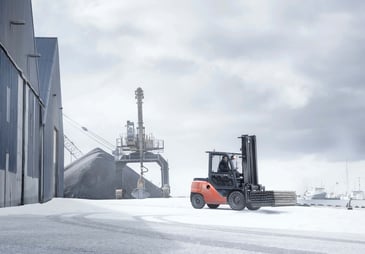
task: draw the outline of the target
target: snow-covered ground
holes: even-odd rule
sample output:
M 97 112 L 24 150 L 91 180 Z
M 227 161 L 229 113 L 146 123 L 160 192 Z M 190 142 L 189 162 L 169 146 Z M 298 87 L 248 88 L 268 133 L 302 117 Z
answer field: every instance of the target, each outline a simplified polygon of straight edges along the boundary
M 123 225 L 135 225 L 128 230 L 133 230 L 143 224 L 152 232 L 163 232 L 165 238 L 171 237 L 175 242 L 190 236 L 200 235 L 196 230 L 209 231 L 212 248 L 223 248 L 225 254 L 232 248 L 228 243 L 235 240 L 227 238 L 222 245 L 215 246 L 215 242 L 222 240 L 219 232 L 225 232 L 229 235 L 235 236 L 248 245 L 243 245 L 238 248 L 243 253 L 255 253 L 259 252 L 272 253 L 283 253 L 280 251 L 307 253 L 311 252 L 334 253 L 365 253 L 365 209 L 347 210 L 343 208 L 311 207 L 278 207 L 262 208 L 257 211 L 233 211 L 227 206 L 222 206 L 217 209 L 193 209 L 188 198 L 151 199 L 137 200 L 99 200 L 61 199 L 57 198 L 43 204 L 35 204 L 18 207 L 0 208 L 0 239 L 7 234 L 3 231 L 2 224 L 9 218 L 51 218 L 52 223 L 78 224 L 78 220 L 85 221 L 85 225 L 100 222 L 109 225 L 119 225 L 118 229 L 123 228 Z M 191 248 L 189 244 L 198 245 L 202 248 L 204 241 L 195 242 L 194 237 L 183 244 L 185 252 L 180 253 L 190 253 Z M 149 253 L 171 253 L 162 248 L 155 251 L 151 249 Z M 84 225 L 79 225 L 82 229 L 74 229 L 81 231 L 85 230 Z M 131 250 L 123 253 L 139 253 Z M 75 251 L 71 248 L 68 252 Z M 179 233 L 179 237 L 173 235 Z M 258 236 L 252 238 L 252 234 Z

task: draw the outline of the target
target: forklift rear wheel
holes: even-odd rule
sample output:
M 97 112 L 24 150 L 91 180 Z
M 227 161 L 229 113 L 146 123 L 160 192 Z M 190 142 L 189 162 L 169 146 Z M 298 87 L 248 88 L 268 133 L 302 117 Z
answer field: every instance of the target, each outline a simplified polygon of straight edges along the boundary
M 204 207 L 205 203 L 203 196 L 200 194 L 194 193 L 196 194 L 192 194 L 191 199 L 192 206 L 196 209 L 200 209 Z
M 215 209 L 219 207 L 219 204 L 207 204 L 208 207 L 212 209 Z
M 247 204 L 247 209 L 250 210 L 254 210 L 252 211 L 257 210 L 261 208 L 258 206 L 254 206 L 250 204 Z
M 236 210 L 243 210 L 245 207 L 245 199 L 243 193 L 240 191 L 234 191 L 230 193 L 228 197 L 228 203 L 231 208 L 231 209 Z

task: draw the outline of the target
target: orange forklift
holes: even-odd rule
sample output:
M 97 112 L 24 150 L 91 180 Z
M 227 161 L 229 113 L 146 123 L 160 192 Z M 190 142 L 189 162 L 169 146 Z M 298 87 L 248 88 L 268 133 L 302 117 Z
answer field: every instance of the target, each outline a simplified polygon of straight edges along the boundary
M 297 204 L 295 191 L 266 191 L 264 186 L 258 184 L 256 144 L 256 135 L 243 135 L 239 137 L 242 144 L 240 153 L 235 153 L 208 151 L 209 158 L 208 171 L 208 178 L 194 178 L 191 187 L 191 194 L 190 198 L 192 206 L 197 209 L 202 209 L 206 203 L 208 207 L 213 209 L 217 208 L 222 204 L 228 204 L 234 210 L 242 210 L 246 207 L 250 210 L 257 210 L 261 207 L 270 206 L 292 206 Z M 239 164 L 241 164 L 241 169 L 238 168 Z M 240 159 L 241 163 L 237 163 Z

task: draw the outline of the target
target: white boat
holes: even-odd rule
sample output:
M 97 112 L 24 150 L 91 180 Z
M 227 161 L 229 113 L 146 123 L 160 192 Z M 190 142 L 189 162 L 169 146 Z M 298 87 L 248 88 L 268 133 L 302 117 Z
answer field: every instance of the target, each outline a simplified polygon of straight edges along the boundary
M 356 200 L 363 200 L 365 199 L 365 195 L 364 191 L 359 190 L 357 191 L 352 191 L 350 194 L 350 198 Z
M 316 199 L 325 199 L 327 195 L 325 188 L 321 187 L 315 187 L 308 190 L 306 190 L 303 196 L 303 198 L 307 200 Z

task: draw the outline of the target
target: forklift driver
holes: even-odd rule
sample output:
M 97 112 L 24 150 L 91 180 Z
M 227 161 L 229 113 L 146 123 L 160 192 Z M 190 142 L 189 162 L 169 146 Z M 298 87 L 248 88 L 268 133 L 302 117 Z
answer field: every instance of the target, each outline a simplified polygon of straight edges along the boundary
M 219 172 L 224 173 L 229 171 L 228 160 L 228 158 L 225 154 L 219 164 L 218 171 Z

